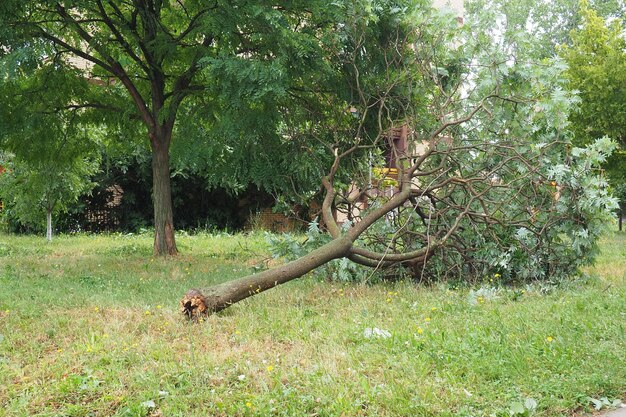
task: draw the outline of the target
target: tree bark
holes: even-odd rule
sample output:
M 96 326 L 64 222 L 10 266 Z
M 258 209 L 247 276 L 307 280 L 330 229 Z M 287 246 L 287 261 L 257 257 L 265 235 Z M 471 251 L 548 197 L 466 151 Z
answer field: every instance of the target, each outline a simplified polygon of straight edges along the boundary
M 47 212 L 47 229 L 46 237 L 48 242 L 52 242 L 52 209 L 48 207 Z
M 190 318 L 195 318 L 220 311 L 239 301 L 295 279 L 332 260 L 347 256 L 353 244 L 352 240 L 346 237 L 341 237 L 330 242 L 303 257 L 278 267 L 245 277 L 214 286 L 205 290 L 192 289 L 187 292 L 180 302 L 181 312 Z
M 386 267 L 400 263 L 405 263 L 410 266 L 422 265 L 427 260 L 430 246 L 406 254 L 398 259 L 385 259 L 393 256 L 355 249 L 354 244 L 362 233 L 375 222 L 407 201 L 411 194 L 410 182 L 404 179 L 400 191 L 385 203 L 365 216 L 344 234 L 332 217 L 331 208 L 334 195 L 333 175 L 331 174 L 322 180 L 327 191 L 322 207 L 324 221 L 333 240 L 319 248 L 300 258 L 279 267 L 214 286 L 205 290 L 190 289 L 180 301 L 181 312 L 191 319 L 220 311 L 239 301 L 300 277 L 332 260 L 346 257 L 358 263 L 375 268 Z M 340 157 L 336 155 L 336 166 Z
M 151 135 L 152 154 L 153 188 L 154 224 L 155 229 L 154 242 L 154 256 L 175 255 L 178 253 L 175 241 L 175 232 L 173 220 L 173 210 L 171 190 L 171 182 L 169 164 L 169 145 L 171 136 L 171 132 L 167 132 L 157 135 Z

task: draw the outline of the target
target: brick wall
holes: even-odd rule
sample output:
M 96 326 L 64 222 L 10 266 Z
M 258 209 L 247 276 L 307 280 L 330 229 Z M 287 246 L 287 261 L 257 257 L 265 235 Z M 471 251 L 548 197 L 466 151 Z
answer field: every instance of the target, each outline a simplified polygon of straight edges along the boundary
M 250 216 L 247 223 L 247 228 L 250 228 L 266 230 L 274 232 L 288 232 L 296 230 L 297 223 L 295 220 L 288 217 L 281 213 L 274 213 L 271 208 L 265 208 L 259 212 Z

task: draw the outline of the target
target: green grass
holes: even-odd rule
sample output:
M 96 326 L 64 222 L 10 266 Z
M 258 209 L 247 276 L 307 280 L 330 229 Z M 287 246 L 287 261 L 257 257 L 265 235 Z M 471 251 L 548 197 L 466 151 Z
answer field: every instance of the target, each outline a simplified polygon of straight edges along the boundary
M 473 305 L 468 298 L 469 289 L 451 289 L 446 286 L 422 287 L 404 283 L 384 286 L 338 285 L 305 278 L 247 300 L 196 325 L 179 318 L 177 301 L 186 290 L 240 277 L 262 264 L 267 255 L 261 234 L 246 236 L 179 236 L 180 257 L 165 260 L 151 258 L 151 236 L 86 236 L 60 237 L 48 245 L 41 238 L 0 235 L 0 416 L 509 416 L 512 405 L 532 398 L 538 404 L 533 416 L 579 416 L 591 410 L 590 397 L 626 398 L 626 342 L 626 234 L 611 235 L 602 242 L 603 252 L 596 266 L 588 270 L 591 278 L 556 288 L 538 285 L 522 289 L 501 289 L 497 298 Z M 391 338 L 365 338 L 364 329 L 377 327 L 391 332 Z

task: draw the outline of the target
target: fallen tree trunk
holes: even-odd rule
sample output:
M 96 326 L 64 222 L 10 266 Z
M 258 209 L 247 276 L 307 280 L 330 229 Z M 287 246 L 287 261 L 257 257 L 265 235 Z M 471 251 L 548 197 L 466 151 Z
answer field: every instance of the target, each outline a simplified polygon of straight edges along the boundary
M 412 268 L 421 268 L 433 252 L 434 248 L 426 248 L 422 251 L 416 252 L 414 257 L 407 258 L 400 261 L 386 260 L 386 255 L 378 254 L 366 258 L 356 254 L 360 250 L 354 247 L 354 240 L 348 234 L 335 239 L 310 253 L 289 263 L 238 279 L 219 284 L 207 289 L 190 289 L 180 301 L 181 313 L 191 319 L 196 319 L 201 316 L 218 312 L 242 300 L 298 278 L 333 260 L 346 257 L 357 263 L 374 268 L 384 268 L 393 266 L 401 263 Z
M 190 318 L 196 318 L 202 315 L 206 315 L 220 311 L 239 301 L 300 277 L 329 261 L 347 256 L 353 242 L 349 237 L 342 237 L 332 241 L 303 257 L 275 268 L 217 285 L 205 290 L 190 289 L 180 301 L 181 313 Z
M 399 263 L 424 262 L 431 248 L 430 244 L 423 248 L 395 259 L 393 255 L 364 251 L 354 247 L 356 240 L 366 231 L 369 226 L 406 202 L 411 196 L 410 182 L 405 178 L 399 191 L 386 202 L 366 215 L 342 235 L 329 207 L 334 197 L 333 181 L 334 171 L 330 175 L 323 180 L 326 190 L 326 196 L 323 206 L 322 214 L 333 240 L 303 256 L 284 265 L 238 279 L 220 284 L 204 290 L 190 289 L 180 301 L 181 313 L 190 318 L 195 318 L 220 311 L 239 301 L 300 277 L 313 270 L 333 260 L 346 257 L 360 264 L 376 268 L 392 266 Z

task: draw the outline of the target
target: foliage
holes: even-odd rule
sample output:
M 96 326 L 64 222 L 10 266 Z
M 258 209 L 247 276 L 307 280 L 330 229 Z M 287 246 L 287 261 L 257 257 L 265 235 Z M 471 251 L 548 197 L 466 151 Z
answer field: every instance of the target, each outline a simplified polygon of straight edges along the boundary
M 100 124 L 102 120 L 87 108 L 81 105 L 79 97 L 84 95 L 95 99 L 94 93 L 89 84 L 76 69 L 61 70 L 58 56 L 52 59 L 37 59 L 51 52 L 39 43 L 17 47 L 9 44 L 17 34 L 13 34 L 0 53 L 0 96 L 4 104 L 0 109 L 0 151 L 4 151 L 6 159 L 3 164 L 9 168 L 8 172 L 0 178 L 3 184 L 0 190 L 6 209 L 2 214 L 13 230 L 39 231 L 45 223 L 47 211 L 55 216 L 74 209 L 79 197 L 88 192 L 95 186 L 91 178 L 97 170 L 102 146 L 106 135 Z M 11 46 L 17 48 L 12 55 Z
M 97 172 L 91 179 L 97 184 L 90 193 L 82 196 L 68 211 L 57 219 L 56 225 L 59 230 L 67 232 L 78 230 L 89 231 L 107 231 L 136 232 L 142 229 L 153 227 L 153 208 L 151 204 L 151 176 L 150 157 L 142 154 L 128 155 L 124 158 L 105 154 Z M 172 179 L 172 196 L 177 230 L 243 230 L 251 213 L 273 205 L 274 199 L 268 193 L 251 186 L 236 193 L 229 189 L 217 188 L 209 188 L 205 176 L 201 173 L 181 168 Z M 94 213 L 103 213 L 99 217 L 91 215 Z M 111 205 L 112 200 L 119 204 Z
M 626 125 L 626 111 L 624 106 L 626 94 L 626 42 L 623 35 L 625 30 L 624 17 L 609 20 L 604 18 L 585 2 L 581 10 L 582 25 L 571 33 L 572 44 L 559 51 L 568 64 L 567 74 L 571 88 L 577 90 L 581 101 L 579 110 L 571 115 L 572 129 L 576 135 L 576 143 L 588 143 L 596 138 L 606 135 L 617 141 L 622 149 L 609 158 L 604 165 L 615 195 L 620 201 L 622 205 L 626 203 L 626 178 L 624 172 L 626 161 L 623 149 L 626 145 L 626 137 L 623 132 Z
M 473 307 L 467 301 L 471 288 L 406 284 L 368 286 L 300 280 L 243 302 L 197 326 L 181 321 L 171 295 L 210 281 L 221 282 L 246 274 L 250 265 L 269 255 L 262 234 L 178 235 L 186 256 L 165 260 L 118 249 L 133 246 L 149 250 L 152 243 L 150 234 L 125 234 L 60 236 L 50 245 L 33 236 L 0 235 L 0 258 L 0 403 L 5 417 L 59 415 L 117 416 L 150 414 L 199 416 L 308 415 L 445 416 L 508 416 L 531 397 L 537 404 L 532 417 L 563 417 L 593 412 L 595 407 L 621 397 L 626 389 L 626 370 L 623 366 L 624 323 L 618 319 L 624 307 L 626 261 L 625 234 L 605 235 L 597 265 L 587 270 L 594 278 L 564 286 L 550 286 L 550 293 L 515 287 L 515 291 L 527 290 L 514 300 L 506 287 L 500 289 L 500 298 Z M 367 328 L 389 331 L 391 338 L 364 338 Z M 140 406 L 150 400 L 157 405 L 153 410 Z
M 530 416 L 535 415 L 534 411 L 536 410 L 538 404 L 534 399 L 530 398 L 526 398 L 524 402 L 516 402 L 512 403 L 509 413 L 512 416 Z
M 619 0 L 555 0 L 547 1 L 520 0 L 469 0 L 464 3 L 466 11 L 465 21 L 469 23 L 481 21 L 490 21 L 484 33 L 478 35 L 487 41 L 501 43 L 506 42 L 514 46 L 515 54 L 523 54 L 535 60 L 550 58 L 558 54 L 559 48 L 566 45 L 571 46 L 573 42 L 571 32 L 579 28 L 584 20 L 584 10 L 592 9 L 600 16 L 605 19 L 623 19 L 626 15 L 626 4 Z
M 623 19 L 614 19 L 608 22 L 583 2 L 582 15 L 582 27 L 572 32 L 572 45 L 561 49 L 560 53 L 568 64 L 567 74 L 571 88 L 577 90 L 581 101 L 580 109 L 571 116 L 572 124 L 578 143 L 587 143 L 591 140 L 606 135 L 619 142 L 622 146 L 626 146 L 626 137 L 623 130 L 626 125 L 626 110 L 624 104 L 626 93 L 626 41 L 623 36 L 626 29 Z
M 80 104 L 82 95 L 97 101 L 96 90 L 73 68 L 62 70 L 62 63 L 55 60 L 39 60 L 31 67 L 25 66 L 21 56 L 15 57 L 4 49 L 0 53 L 0 96 L 4 104 L 0 109 L 0 116 L 3 122 L 0 126 L 0 149 L 11 152 L 21 159 L 36 162 L 52 158 L 66 157 L 70 159 L 96 154 L 107 132 L 100 129 L 99 120 L 94 110 Z M 43 55 L 47 51 L 36 51 Z
M 603 136 L 609 136 L 623 146 L 624 106 L 623 107 L 625 62 L 623 33 L 626 14 L 626 4 L 621 1 L 566 0 L 544 1 L 475 0 L 466 2 L 467 22 L 489 22 L 484 33 L 478 35 L 489 41 L 508 45 L 512 55 L 535 61 L 559 55 L 568 65 L 566 76 L 568 83 L 564 88 L 575 91 L 581 100 L 570 116 L 571 128 L 575 135 L 572 139 L 577 146 L 586 145 Z M 622 152 L 618 151 L 613 154 L 603 166 L 607 173 L 613 193 L 623 205 L 626 197 L 623 172 L 624 158 Z
M 542 169 L 536 173 L 545 178 L 535 190 L 534 206 L 516 207 L 516 204 L 529 204 L 525 199 L 519 203 L 498 191 L 498 197 L 507 202 L 505 209 L 509 212 L 529 211 L 533 221 L 524 227 L 514 224 L 483 225 L 467 222 L 452 246 L 435 254 L 428 264 L 414 276 L 433 281 L 444 279 L 467 282 L 476 282 L 495 273 L 505 282 L 545 280 L 558 282 L 579 272 L 580 267 L 592 263 L 597 255 L 597 241 L 610 223 L 610 211 L 617 207 L 617 203 L 610 195 L 607 180 L 598 174 L 599 168 L 616 146 L 607 137 L 586 148 L 573 148 L 566 164 L 560 164 L 562 154 L 544 155 Z M 311 222 L 305 239 L 288 234 L 279 238 L 270 234 L 268 240 L 273 256 L 293 260 L 328 242 L 330 237 L 320 232 L 317 222 Z M 398 234 L 398 224 L 414 233 L 422 228 L 413 209 L 400 211 L 392 218 L 387 217 L 376 223 L 357 244 L 385 252 L 390 249 L 384 237 Z M 403 267 L 381 274 L 349 262 L 345 258 L 331 262 L 314 272 L 319 276 L 339 281 L 366 281 L 387 276 L 396 279 L 407 275 Z M 416 250 L 422 242 L 404 237 L 394 241 L 394 245 L 403 245 L 403 251 Z M 434 236 L 437 232 L 437 224 L 433 222 L 429 226 Z M 534 152 L 538 152 L 546 144 L 538 144 Z
M 204 173 L 210 185 L 237 191 L 253 183 L 259 188 L 276 189 L 291 185 L 288 174 L 279 170 L 281 166 L 290 166 L 277 128 L 286 110 L 299 104 L 299 90 L 330 88 L 325 76 L 329 52 L 344 47 L 336 40 L 334 28 L 341 23 L 338 3 L 322 1 L 292 1 L 277 6 L 255 2 L 225 3 L 159 1 L 155 2 L 97 1 L 74 0 L 69 2 L 41 1 L 26 4 L 10 1 L 0 5 L 0 24 L 6 45 L 0 52 L 0 95 L 10 101 L 17 97 L 49 95 L 53 103 L 68 100 L 56 107 L 93 124 L 107 127 L 107 146 L 133 150 L 141 136 L 153 153 L 155 249 L 158 253 L 176 253 L 172 203 L 169 178 L 183 167 L 195 174 Z M 40 112 L 27 109 L 22 115 L 10 105 L 5 114 L 10 121 L 6 129 L 21 134 L 31 125 L 18 120 Z M 40 74 L 53 75 L 52 81 L 33 89 L 30 81 Z M 64 77 L 69 82 L 62 84 L 55 81 Z M 46 107 L 44 99 L 37 106 Z M 169 163 L 171 146 L 173 163 Z
M 612 193 L 619 201 L 622 208 L 626 207 L 626 151 L 622 149 L 619 149 L 610 156 L 604 166 L 612 189 Z
M 46 213 L 56 216 L 60 213 L 68 211 L 81 195 L 89 192 L 95 184 L 90 179 L 98 166 L 98 162 L 83 158 L 72 159 L 54 158 L 58 155 L 51 155 L 51 159 L 35 162 L 24 161 L 16 157 L 4 159 L 1 164 L 8 170 L 0 176 L 0 198 L 4 205 L 2 212 L 3 219 L 10 224 L 18 224 L 22 227 L 34 231 L 45 230 L 46 220 Z
M 293 261 L 305 255 L 327 243 L 331 240 L 330 236 L 320 229 L 318 220 L 316 219 L 309 223 L 307 231 L 304 237 L 298 234 L 289 233 L 285 233 L 278 235 L 271 233 L 266 233 L 266 240 L 271 254 L 273 258 L 283 261 Z M 338 282 L 375 282 L 381 279 L 381 274 L 349 261 L 346 257 L 329 262 L 315 270 L 311 273 L 320 279 Z
M 499 225 L 489 230 L 474 226 L 466 232 L 467 245 L 475 249 L 467 252 L 470 258 L 442 258 L 441 262 L 448 269 L 459 270 L 461 275 L 473 279 L 496 273 L 501 274 L 504 280 L 545 280 L 558 281 L 577 273 L 580 267 L 593 262 L 597 253 L 597 240 L 610 223 L 610 211 L 616 208 L 616 201 L 610 197 L 608 183 L 599 173 L 599 167 L 614 148 L 614 144 L 606 138 L 587 148 L 573 148 L 569 163 L 559 164 L 559 160 L 544 160 L 548 163 L 542 167 L 545 181 L 540 188 L 543 200 L 536 200 L 535 205 L 527 208 L 531 211 L 532 221 L 531 226 Z M 442 265 L 437 265 L 436 273 L 443 274 Z M 516 210 L 512 204 L 507 210 Z M 539 224 L 542 229 L 534 229 Z
M 516 46 L 521 37 L 507 36 L 494 44 L 484 32 L 490 16 L 458 27 L 452 16 L 422 9 L 409 9 L 407 21 L 400 20 L 395 29 L 411 41 L 392 41 L 403 60 L 395 61 L 388 56 L 384 65 L 373 55 L 371 63 L 388 66 L 385 80 L 357 76 L 362 117 L 357 121 L 319 114 L 330 136 L 314 136 L 336 154 L 334 166 L 323 171 L 334 187 L 325 189 L 336 196 L 331 209 L 349 218 L 332 237 L 350 236 L 361 221 L 373 224 L 357 235 L 351 255 L 369 255 L 367 265 L 393 276 L 413 275 L 416 279 L 434 281 L 443 278 L 472 282 L 498 272 L 508 281 L 561 280 L 576 273 L 579 267 L 594 261 L 596 242 L 608 220 L 609 211 L 616 207 L 600 168 L 616 145 L 605 137 L 583 149 L 574 147 L 568 118 L 580 100 L 575 93 L 567 90 L 566 65 L 559 58 L 534 60 L 532 51 Z M 369 165 L 378 163 L 379 154 L 370 150 L 382 149 L 389 127 L 407 124 L 411 141 L 428 143 L 423 151 L 407 149 L 403 166 L 398 166 L 399 176 L 408 171 L 411 177 L 388 194 L 377 189 L 376 179 L 367 176 Z M 276 244 L 282 256 L 289 250 L 298 255 L 330 239 L 310 238 L 304 243 L 289 239 Z M 359 269 L 348 271 L 348 261 L 335 261 L 335 270 L 322 272 L 326 277 L 351 276 Z M 404 192 L 407 198 L 382 215 L 378 212 Z M 294 139 L 315 134 L 293 123 Z M 362 56 L 357 50 L 342 56 L 348 66 Z M 382 7 L 374 16 L 391 20 L 394 13 Z M 378 20 L 371 18 L 373 27 L 345 34 L 357 38 L 359 31 L 375 31 Z M 351 194 L 366 196 L 367 208 L 362 206 Z M 334 221 L 329 214 L 324 220 L 329 229 Z M 350 176 L 341 177 L 344 166 Z M 403 49 L 408 43 L 415 47 Z

